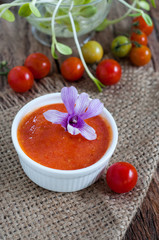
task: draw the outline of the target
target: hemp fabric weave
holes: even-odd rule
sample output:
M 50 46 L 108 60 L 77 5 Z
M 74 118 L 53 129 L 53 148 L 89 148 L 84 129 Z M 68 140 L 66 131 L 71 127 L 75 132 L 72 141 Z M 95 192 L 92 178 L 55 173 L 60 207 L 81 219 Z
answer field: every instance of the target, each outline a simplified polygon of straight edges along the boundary
M 127 62 L 122 62 L 123 74 L 121 81 L 116 85 L 104 88 L 103 92 L 99 93 L 92 81 L 85 77 L 77 83 L 71 84 L 76 87 L 79 93 L 86 91 L 92 98 L 98 98 L 103 102 L 105 107 L 111 112 L 116 121 L 119 133 L 119 137 L 117 147 L 110 161 L 109 165 L 121 161 L 129 162 L 135 166 L 138 172 L 138 181 L 136 186 L 131 192 L 123 194 L 117 194 L 112 192 L 106 184 L 105 172 L 97 182 L 85 189 L 77 192 L 69 193 L 58 193 L 49 191 L 38 186 L 31 181 L 24 173 L 19 162 L 18 157 L 11 140 L 11 124 L 18 110 L 28 102 L 36 97 L 53 92 L 60 92 L 63 86 L 71 86 L 68 82 L 64 82 L 60 75 L 55 74 L 51 77 L 47 77 L 35 83 L 33 88 L 28 92 L 24 94 L 20 94 L 14 93 L 8 86 L 0 96 L 0 165 L 0 175 L 1 179 L 0 184 L 0 208 L 1 214 L 0 239 L 5 240 L 51 239 L 68 240 L 66 239 L 85 240 L 94 239 L 115 240 L 122 239 L 130 223 L 138 208 L 141 204 L 146 194 L 159 158 L 159 73 L 154 73 L 152 67 L 129 67 Z

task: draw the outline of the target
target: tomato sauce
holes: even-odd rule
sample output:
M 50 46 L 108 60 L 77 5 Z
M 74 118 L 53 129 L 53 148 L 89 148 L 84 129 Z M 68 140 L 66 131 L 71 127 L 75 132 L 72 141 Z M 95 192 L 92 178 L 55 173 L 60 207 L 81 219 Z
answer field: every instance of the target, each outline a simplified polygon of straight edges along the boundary
M 18 128 L 17 135 L 19 143 L 21 147 L 25 154 L 33 160 L 40 164 L 50 168 L 58 169 L 63 170 L 72 170 L 84 168 L 89 166 L 93 164 L 99 160 L 104 154 L 108 148 L 112 139 L 112 131 L 110 126 L 108 122 L 100 116 L 93 117 L 89 119 L 85 120 L 85 122 L 95 129 L 97 135 L 97 139 L 91 141 L 86 139 L 80 134 L 76 135 L 72 135 L 64 130 L 62 126 L 58 124 L 53 124 L 44 118 L 43 113 L 48 110 L 53 109 L 58 110 L 62 112 L 67 112 L 64 104 L 58 103 L 60 104 L 53 104 L 42 107 L 30 113 L 23 118 L 20 123 Z

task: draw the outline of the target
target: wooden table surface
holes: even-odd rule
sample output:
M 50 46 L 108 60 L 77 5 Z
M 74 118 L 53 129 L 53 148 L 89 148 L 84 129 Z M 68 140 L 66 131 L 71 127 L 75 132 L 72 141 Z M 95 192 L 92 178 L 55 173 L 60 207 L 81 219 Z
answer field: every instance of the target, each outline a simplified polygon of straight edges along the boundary
M 38 51 L 44 53 L 51 58 L 50 49 L 42 45 L 35 40 L 32 35 L 30 29 L 30 25 L 24 20 L 19 17 L 16 18 L 16 23 L 8 23 L 4 20 L 0 20 L 0 61 L 7 60 L 10 68 L 11 68 L 17 65 L 22 65 L 25 59 L 30 53 Z M 147 194 L 142 205 L 138 210 L 136 214 L 125 235 L 124 240 L 136 240 L 140 239 L 147 240 L 155 240 L 159 239 L 159 166 L 154 175 Z M 153 33 L 149 37 L 149 46 L 151 50 L 152 54 L 152 58 L 151 63 L 155 71 L 159 71 L 159 1 L 155 1 L 157 2 L 157 8 L 152 10 L 150 14 L 154 23 L 154 29 Z M 96 39 L 103 45 L 104 51 L 108 53 L 110 50 L 110 41 L 116 36 L 122 33 L 130 31 L 130 19 L 123 21 L 119 24 L 110 27 L 104 31 L 96 34 L 94 37 Z M 6 77 L 0 76 L 0 91 L 3 92 L 7 86 L 7 82 Z M 59 67 L 60 61 L 57 61 L 53 71 L 59 73 Z M 118 8 L 113 10 L 116 11 L 116 15 L 122 15 Z M 0 5 L 1 3 L 4 1 L 0 1 Z M 107 35 L 107 38 L 103 37 Z

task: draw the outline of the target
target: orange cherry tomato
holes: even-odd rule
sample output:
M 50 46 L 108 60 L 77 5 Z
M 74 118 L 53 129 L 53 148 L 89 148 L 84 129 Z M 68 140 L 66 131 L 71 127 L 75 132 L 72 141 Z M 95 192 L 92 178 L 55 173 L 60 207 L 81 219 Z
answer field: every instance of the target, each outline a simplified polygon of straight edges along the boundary
M 132 42 L 133 46 L 135 46 L 135 42 L 136 42 L 142 45 L 147 45 L 148 42 L 147 35 L 139 29 L 133 29 L 131 35 L 130 34 L 130 39 Z
M 147 24 L 142 16 L 139 16 L 133 19 L 133 27 L 137 28 L 144 32 L 147 36 L 151 34 L 153 30 L 154 26 L 152 23 L 152 26 L 150 26 Z
M 132 47 L 129 57 L 131 62 L 135 65 L 138 66 L 143 66 L 145 65 L 150 61 L 151 57 L 151 53 L 150 49 L 147 46 L 141 45 L 137 47 Z
M 64 78 L 69 81 L 72 82 L 79 80 L 83 75 L 84 71 L 84 67 L 82 62 L 79 58 L 75 57 L 71 57 L 67 59 L 61 64 L 61 73 Z

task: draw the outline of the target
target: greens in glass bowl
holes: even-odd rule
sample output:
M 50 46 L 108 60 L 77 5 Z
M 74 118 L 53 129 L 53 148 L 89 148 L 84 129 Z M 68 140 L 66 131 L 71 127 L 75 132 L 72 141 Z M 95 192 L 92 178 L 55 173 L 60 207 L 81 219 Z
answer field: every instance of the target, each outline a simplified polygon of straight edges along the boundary
M 25 0 L 16 0 L 9 3 L 1 4 L 0 7 L 0 17 L 10 22 L 14 22 L 15 17 L 10 8 L 16 6 L 19 8 L 18 13 L 21 17 L 25 17 L 32 26 L 33 33 L 36 38 L 41 42 L 46 45 L 51 45 L 51 52 L 53 57 L 57 58 L 56 50 L 61 54 L 68 55 L 72 54 L 72 50 L 70 46 L 58 41 L 58 38 L 68 38 L 73 37 L 80 57 L 87 73 L 96 85 L 99 91 L 104 87 L 102 83 L 92 75 L 87 66 L 83 57 L 78 38 L 93 31 L 93 30 L 100 31 L 109 25 L 114 24 L 122 20 L 128 16 L 138 16 L 142 15 L 148 25 L 152 25 L 151 19 L 147 13 L 143 10 L 150 11 L 150 5 L 155 6 L 155 0 L 146 1 L 144 0 L 135 0 L 129 1 L 121 0 L 117 0 L 119 2 L 126 6 L 128 10 L 124 15 L 117 19 L 111 20 L 106 19 L 107 16 L 111 8 L 112 2 L 116 0 L 32 0 L 31 1 Z M 45 39 L 41 39 L 42 34 L 47 37 Z
M 89 0 L 85 1 L 81 1 L 81 3 L 84 2 L 86 3 L 76 5 L 76 2 L 80 2 L 78 1 L 74 1 L 74 5 L 72 5 L 72 10 L 71 8 L 72 15 L 74 22 L 76 31 L 78 36 L 80 36 L 92 31 L 93 30 L 102 23 L 110 9 L 112 1 L 104 0 L 99 0 L 91 1 L 93 0 L 87 1 Z M 27 19 L 36 29 L 51 36 L 52 34 L 52 24 L 51 26 L 53 12 L 54 12 L 56 7 L 58 3 L 58 1 L 54 1 L 54 3 L 37 4 L 37 7 L 40 12 L 41 16 L 37 18 L 35 15 L 31 14 Z M 54 30 L 56 34 L 56 37 L 62 37 L 66 38 L 69 37 L 73 37 L 72 27 L 69 15 L 71 1 L 63 1 L 57 10 L 56 15 L 54 21 Z

